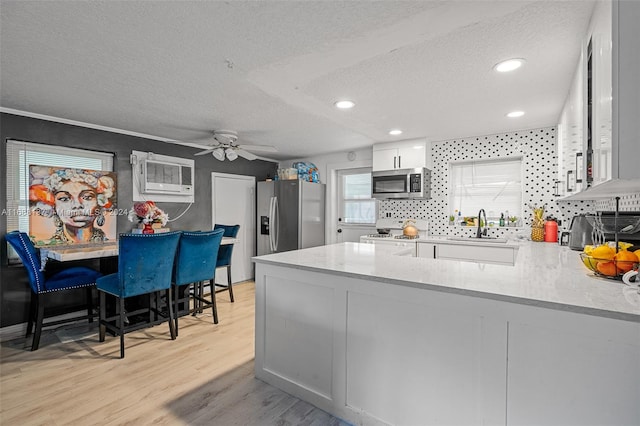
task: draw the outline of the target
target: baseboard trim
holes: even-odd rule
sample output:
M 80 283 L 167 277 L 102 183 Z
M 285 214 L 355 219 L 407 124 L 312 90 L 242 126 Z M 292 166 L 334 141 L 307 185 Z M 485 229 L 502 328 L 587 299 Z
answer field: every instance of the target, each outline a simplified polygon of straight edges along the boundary
M 27 322 L 22 323 L 16 324 L 0 328 L 0 342 L 4 342 L 26 336 Z M 72 312 L 50 317 L 46 317 L 44 321 L 55 321 L 68 319 L 82 315 L 86 315 L 86 309 L 81 311 Z M 43 327 L 43 330 L 62 326 L 66 324 L 59 324 L 55 326 Z M 79 322 L 84 322 L 86 319 L 76 321 Z M 68 324 L 72 324 L 76 322 L 70 322 Z

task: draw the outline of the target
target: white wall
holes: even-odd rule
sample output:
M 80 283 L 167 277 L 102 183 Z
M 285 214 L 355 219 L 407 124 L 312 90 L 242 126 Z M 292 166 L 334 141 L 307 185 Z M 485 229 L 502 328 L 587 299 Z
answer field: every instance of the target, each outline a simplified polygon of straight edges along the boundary
M 326 207 L 325 214 L 326 220 L 325 231 L 325 240 L 327 244 L 345 241 L 358 241 L 359 235 L 362 235 L 374 232 L 375 227 L 348 230 L 340 234 L 337 233 L 338 225 L 336 172 L 338 170 L 363 167 L 371 167 L 372 163 L 372 147 L 356 150 L 333 153 L 311 157 L 298 159 L 288 163 L 281 163 L 279 167 L 288 167 L 297 161 L 301 161 L 314 163 L 318 169 L 321 182 L 326 184 Z
M 279 167 L 291 167 L 292 164 L 299 161 L 314 163 L 317 167 L 319 172 L 321 183 L 328 183 L 327 165 L 345 164 L 344 168 L 348 168 L 349 163 L 358 164 L 362 162 L 367 162 L 371 163 L 372 159 L 372 147 L 362 149 L 338 152 L 310 157 L 293 160 L 289 162 L 281 162 Z M 349 158 L 349 153 L 351 152 L 355 153 L 355 157 Z

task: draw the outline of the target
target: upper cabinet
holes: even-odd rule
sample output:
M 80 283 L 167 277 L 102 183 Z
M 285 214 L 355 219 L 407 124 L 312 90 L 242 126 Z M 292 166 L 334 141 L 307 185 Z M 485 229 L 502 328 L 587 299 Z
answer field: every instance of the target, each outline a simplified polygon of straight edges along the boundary
M 398 142 L 373 144 L 373 171 L 430 167 L 428 166 L 428 148 L 430 147 L 424 139 L 411 140 Z
M 598 1 L 595 6 L 579 63 L 558 124 L 558 153 L 559 157 L 558 178 L 561 182 L 559 195 L 570 195 L 614 179 L 640 179 L 640 168 L 637 160 L 640 155 L 640 86 L 637 79 L 640 74 L 640 26 L 636 25 L 640 17 L 640 2 Z
M 640 2 L 634 1 L 613 1 L 612 61 L 613 65 L 612 74 L 612 177 L 619 179 L 631 179 L 640 180 L 640 86 L 639 82 L 640 70 L 640 13 Z

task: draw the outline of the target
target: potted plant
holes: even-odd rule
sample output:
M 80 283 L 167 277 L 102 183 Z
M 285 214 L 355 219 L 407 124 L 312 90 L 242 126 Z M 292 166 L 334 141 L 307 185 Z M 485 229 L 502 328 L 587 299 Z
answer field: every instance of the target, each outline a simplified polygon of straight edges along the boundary
M 455 217 L 454 215 L 450 215 L 449 218 L 449 226 L 453 226 L 455 223 Z
M 516 216 L 512 216 L 508 218 L 509 222 L 510 222 L 510 226 L 511 226 L 515 227 L 518 219 Z

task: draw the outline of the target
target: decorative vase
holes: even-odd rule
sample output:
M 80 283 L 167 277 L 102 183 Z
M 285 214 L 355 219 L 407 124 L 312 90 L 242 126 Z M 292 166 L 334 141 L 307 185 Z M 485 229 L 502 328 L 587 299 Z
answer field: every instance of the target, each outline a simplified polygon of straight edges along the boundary
M 152 226 L 152 224 L 148 223 L 150 224 L 144 224 L 144 227 L 142 231 L 142 234 L 154 234 L 154 230 Z
M 531 231 L 531 240 L 533 241 L 540 242 L 544 241 L 544 227 L 536 227 L 532 226 Z

